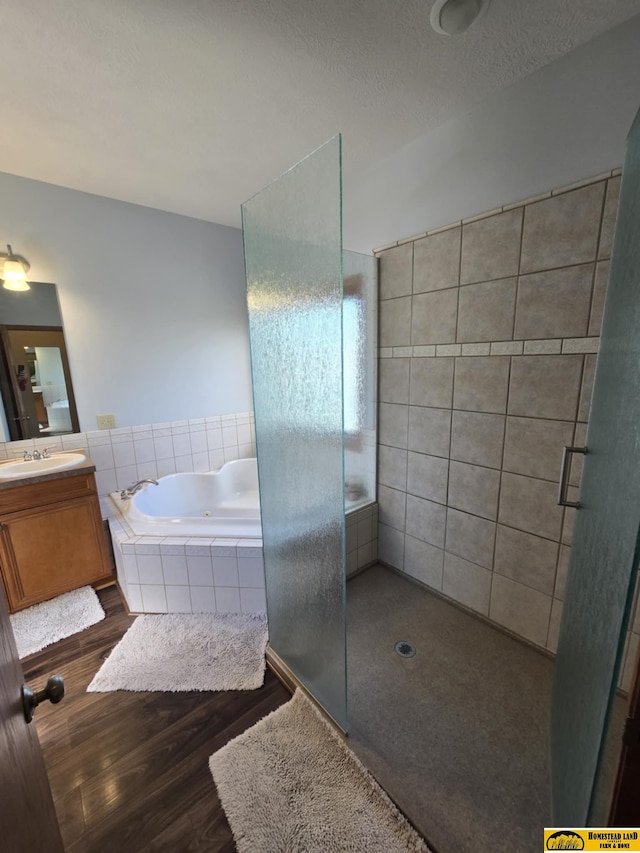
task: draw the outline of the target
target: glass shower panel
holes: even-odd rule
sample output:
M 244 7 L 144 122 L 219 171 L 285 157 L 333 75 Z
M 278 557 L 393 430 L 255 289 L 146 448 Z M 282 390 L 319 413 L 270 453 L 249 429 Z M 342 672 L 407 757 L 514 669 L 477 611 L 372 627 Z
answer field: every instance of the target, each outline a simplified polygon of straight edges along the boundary
M 344 294 L 343 307 L 344 415 L 345 457 L 345 501 L 347 511 L 356 509 L 375 500 L 376 476 L 377 340 L 377 258 L 345 250 L 343 257 Z
M 270 643 L 274 651 L 344 730 L 347 726 L 345 609 L 342 325 L 341 138 L 337 136 L 242 205 L 253 385 Z
M 638 534 L 640 527 L 640 238 L 640 113 L 628 137 L 606 303 L 587 438 L 588 452 L 585 459 L 554 676 L 551 713 L 551 745 L 553 826 L 585 826 L 593 821 L 593 793 L 617 678 L 633 592 L 633 570 L 638 561 Z

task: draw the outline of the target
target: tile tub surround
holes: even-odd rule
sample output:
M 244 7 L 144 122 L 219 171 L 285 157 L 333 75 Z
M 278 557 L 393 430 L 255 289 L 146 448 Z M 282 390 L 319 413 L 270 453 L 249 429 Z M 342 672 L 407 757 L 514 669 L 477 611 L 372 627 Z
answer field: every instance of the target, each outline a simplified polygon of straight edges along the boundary
M 563 445 L 584 445 L 620 181 L 620 170 L 403 241 L 380 252 L 379 466 L 379 559 L 529 641 L 552 652 L 556 649 L 575 510 L 556 506 Z M 639 637 L 637 612 L 621 681 L 628 679 Z M 570 480 L 574 500 L 580 472 L 577 460 Z
M 103 518 L 107 517 L 106 497 L 112 492 L 123 489 L 140 479 L 161 477 L 173 473 L 210 471 L 219 469 L 226 462 L 240 458 L 254 457 L 256 453 L 254 416 L 251 412 L 95 431 L 21 441 L 0 443 L 0 459 L 11 459 L 35 448 L 49 447 L 53 450 L 69 450 L 82 449 L 88 452 L 96 466 L 96 478 L 103 511 Z
M 243 540 L 176 537 L 136 537 L 114 508 L 109 523 L 113 545 L 118 582 L 125 597 L 130 611 L 158 613 L 223 612 L 254 613 L 266 612 L 266 603 L 262 541 L 254 539 Z
M 359 571 L 377 562 L 378 556 L 378 503 L 372 503 L 362 508 L 351 512 L 346 515 L 346 576 L 350 577 Z
M 119 513 L 110 498 L 106 501 L 118 581 L 131 612 L 238 612 L 245 613 L 266 612 L 265 582 L 262 540 L 240 539 L 136 536 Z M 372 504 L 346 514 L 346 567 L 347 577 L 377 561 L 377 504 Z

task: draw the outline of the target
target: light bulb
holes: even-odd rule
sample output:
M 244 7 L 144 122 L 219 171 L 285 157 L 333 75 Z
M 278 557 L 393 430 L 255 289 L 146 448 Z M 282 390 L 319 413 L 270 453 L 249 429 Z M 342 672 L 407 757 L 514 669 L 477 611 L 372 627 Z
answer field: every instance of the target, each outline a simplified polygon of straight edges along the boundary
M 3 288 L 15 291 L 25 291 L 30 289 L 24 268 L 20 262 L 15 260 L 5 260 L 2 276 L 3 278 Z

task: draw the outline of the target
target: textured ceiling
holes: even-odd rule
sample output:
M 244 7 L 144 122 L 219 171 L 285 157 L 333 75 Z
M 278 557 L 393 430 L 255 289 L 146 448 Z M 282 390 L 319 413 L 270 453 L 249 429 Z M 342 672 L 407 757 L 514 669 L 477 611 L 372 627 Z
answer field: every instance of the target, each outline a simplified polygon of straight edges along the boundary
M 402 145 L 585 42 L 640 12 L 640 0 L 494 0 L 478 24 L 457 40 L 434 34 L 429 25 L 430 0 L 4 0 L 0 3 L 2 107 L 0 170 L 94 193 L 227 224 L 239 225 L 239 203 L 338 131 L 344 133 L 345 167 L 351 175 Z

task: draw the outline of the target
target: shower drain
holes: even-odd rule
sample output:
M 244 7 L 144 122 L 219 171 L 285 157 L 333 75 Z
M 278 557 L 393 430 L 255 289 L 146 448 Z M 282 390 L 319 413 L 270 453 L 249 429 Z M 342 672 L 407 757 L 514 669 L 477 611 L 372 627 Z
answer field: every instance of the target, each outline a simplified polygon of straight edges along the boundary
M 404 658 L 410 658 L 416 655 L 416 648 L 410 643 L 406 641 L 398 641 L 395 646 L 395 650 L 398 655 Z

